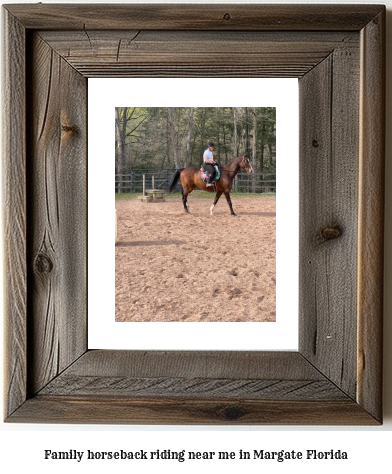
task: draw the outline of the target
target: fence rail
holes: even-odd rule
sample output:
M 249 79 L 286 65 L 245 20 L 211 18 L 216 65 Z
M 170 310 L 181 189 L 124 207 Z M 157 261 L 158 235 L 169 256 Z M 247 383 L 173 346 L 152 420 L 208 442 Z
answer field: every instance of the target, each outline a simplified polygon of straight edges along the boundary
M 143 192 L 143 175 L 145 175 L 146 188 L 152 188 L 152 182 L 154 176 L 154 189 L 168 189 L 170 183 L 177 169 L 149 169 L 147 170 L 133 170 L 129 173 L 125 174 L 119 174 L 115 175 L 115 193 L 121 193 Z M 238 173 L 233 183 L 233 191 L 235 192 L 272 194 L 276 194 L 276 174 L 268 173 L 253 173 L 250 175 L 243 173 Z M 182 188 L 179 183 L 177 189 Z

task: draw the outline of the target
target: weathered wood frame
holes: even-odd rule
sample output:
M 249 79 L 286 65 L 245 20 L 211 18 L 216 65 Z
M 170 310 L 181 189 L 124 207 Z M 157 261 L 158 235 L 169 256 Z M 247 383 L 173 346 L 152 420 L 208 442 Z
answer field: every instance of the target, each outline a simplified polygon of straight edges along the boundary
M 383 214 L 385 6 L 371 5 L 47 5 L 6 5 L 3 10 L 4 28 L 4 152 L 5 242 L 6 392 L 5 419 L 12 422 L 85 423 L 276 424 L 376 424 L 382 423 L 382 334 Z M 87 77 L 101 76 L 200 77 L 212 75 L 218 77 L 299 77 L 300 90 L 300 331 L 298 352 L 164 352 L 87 350 L 87 170 Z

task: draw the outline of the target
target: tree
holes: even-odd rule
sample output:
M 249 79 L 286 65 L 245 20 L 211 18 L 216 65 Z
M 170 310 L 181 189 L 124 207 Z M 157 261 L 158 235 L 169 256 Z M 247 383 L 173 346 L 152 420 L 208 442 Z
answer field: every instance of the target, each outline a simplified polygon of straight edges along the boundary
M 234 157 L 237 157 L 238 153 L 238 149 L 237 132 L 237 109 L 235 106 L 233 109 L 233 132 L 234 150 Z
M 175 127 L 174 120 L 174 108 L 169 107 L 171 108 L 168 108 L 168 119 L 170 132 L 171 148 L 171 153 L 173 154 L 175 167 L 178 169 L 180 167 L 178 159 L 178 155 L 177 140 Z
M 115 113 L 116 174 L 128 173 L 133 169 L 181 168 L 185 166 L 200 166 L 207 141 L 211 140 L 215 143 L 214 156 L 223 166 L 248 150 L 251 157 L 254 172 L 274 173 L 276 169 L 276 109 L 272 107 L 221 107 L 217 108 L 207 107 L 117 107 Z
M 142 109 L 139 109 L 140 114 L 136 113 L 138 109 L 135 107 L 116 107 L 115 112 L 116 146 L 116 173 L 125 173 L 127 166 L 127 158 L 126 147 L 131 143 L 136 131 L 143 123 L 147 118 Z
M 190 162 L 191 150 L 191 141 L 193 125 L 194 107 L 190 107 L 189 119 L 188 134 L 186 146 L 186 150 L 185 167 L 188 167 Z
M 253 106 L 253 130 L 252 151 L 252 166 L 255 171 L 256 169 L 256 157 L 257 135 L 257 108 Z M 252 191 L 254 194 L 256 190 L 256 186 L 255 173 L 253 173 L 252 186 Z
M 249 118 L 248 107 L 245 107 L 245 152 L 247 153 L 249 150 Z
M 124 166 L 125 156 L 125 132 L 124 128 L 125 128 L 124 124 L 121 120 L 120 108 L 115 107 L 115 119 L 116 141 L 115 168 L 117 174 L 121 172 Z

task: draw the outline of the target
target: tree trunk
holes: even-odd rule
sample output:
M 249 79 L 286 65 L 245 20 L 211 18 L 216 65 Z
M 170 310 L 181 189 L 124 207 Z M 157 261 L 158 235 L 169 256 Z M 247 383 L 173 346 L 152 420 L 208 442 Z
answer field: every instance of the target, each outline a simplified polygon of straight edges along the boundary
M 116 140 L 116 144 L 117 144 L 115 156 L 115 174 L 121 175 L 124 173 L 125 163 L 125 149 L 126 127 L 126 107 L 124 111 L 122 109 L 115 107 Z M 121 193 L 123 192 L 123 176 L 119 176 L 118 187 L 118 192 Z
M 248 153 L 249 151 L 249 112 L 248 107 L 245 107 L 245 153 Z
M 264 145 L 265 144 L 261 143 L 260 148 L 260 172 L 263 173 L 264 165 Z M 262 173 L 261 176 L 261 181 L 263 181 L 264 177 Z M 264 192 L 264 189 L 262 185 L 261 192 Z
M 225 161 L 224 166 L 228 164 L 227 148 L 226 143 L 226 135 L 225 124 L 223 124 L 223 137 L 224 143 L 225 157 Z
M 202 126 L 200 129 L 200 133 L 201 149 L 201 160 L 203 163 L 203 154 L 206 148 L 205 139 L 205 134 L 206 116 L 206 108 L 204 108 L 203 114 L 204 112 Z
M 252 165 L 253 169 L 252 182 L 252 192 L 255 193 L 256 191 L 256 154 L 257 132 L 257 108 L 253 106 L 253 131 L 252 152 Z
M 124 145 L 121 139 L 121 128 L 120 115 L 119 108 L 115 107 L 115 123 L 116 139 L 115 160 L 115 173 L 118 174 L 120 169 L 121 161 L 121 157 L 124 152 Z
M 233 131 L 234 149 L 234 157 L 235 159 L 238 155 L 238 151 L 237 132 L 237 109 L 235 106 L 233 109 Z
M 188 167 L 190 163 L 190 158 L 191 142 L 193 125 L 194 107 L 190 107 L 189 125 L 188 129 L 188 133 L 186 147 L 185 167 Z
M 169 113 L 168 109 L 167 107 L 166 122 L 166 155 L 168 163 L 168 167 L 172 166 L 171 165 L 172 159 L 171 161 L 170 145 L 171 141 L 170 136 L 170 132 Z
M 174 122 L 174 108 L 168 108 L 168 114 L 170 130 L 171 144 L 171 151 L 173 155 L 174 159 L 175 168 L 177 169 L 181 168 L 180 167 L 178 159 L 177 140 Z

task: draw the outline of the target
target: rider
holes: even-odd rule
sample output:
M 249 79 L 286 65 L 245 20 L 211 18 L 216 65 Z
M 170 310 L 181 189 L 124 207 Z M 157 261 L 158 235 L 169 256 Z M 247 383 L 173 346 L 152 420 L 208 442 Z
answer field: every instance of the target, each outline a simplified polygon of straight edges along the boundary
M 203 158 L 204 161 L 203 166 L 204 168 L 210 175 L 207 183 L 206 186 L 213 186 L 213 182 L 216 175 L 216 162 L 214 161 L 213 154 L 212 152 L 214 147 L 214 143 L 210 140 L 207 144 L 207 148 L 204 153 Z

